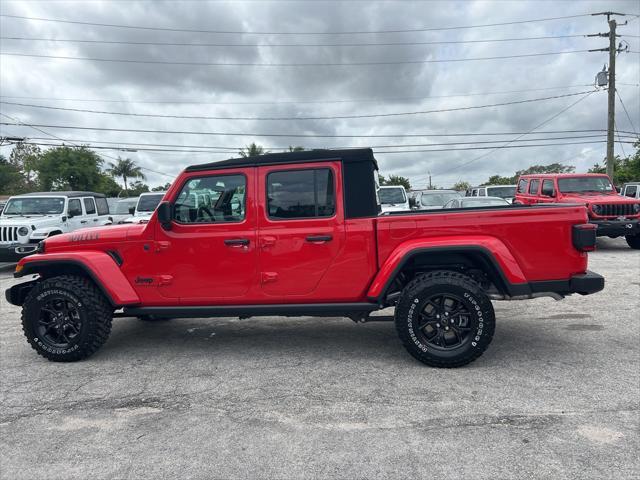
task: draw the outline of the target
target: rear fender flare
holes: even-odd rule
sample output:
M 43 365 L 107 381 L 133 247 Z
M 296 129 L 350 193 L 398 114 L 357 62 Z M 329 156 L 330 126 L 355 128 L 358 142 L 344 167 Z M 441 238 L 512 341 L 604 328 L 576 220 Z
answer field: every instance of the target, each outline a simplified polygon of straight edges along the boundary
M 412 240 L 402 243 L 390 254 L 381 267 L 369 288 L 367 296 L 370 300 L 380 303 L 384 298 L 393 281 L 407 263 L 420 254 L 429 253 L 469 253 L 482 256 L 492 267 L 493 273 L 498 276 L 502 284 L 497 287 L 503 289 L 510 295 L 525 295 L 531 292 L 525 276 L 518 263 L 504 243 L 494 237 L 485 237 L 475 236 L 457 240 L 449 238 L 445 239 L 429 239 L 429 241 Z
M 26 275 L 41 274 L 48 276 L 56 276 L 56 272 L 65 273 L 72 271 L 80 271 L 92 280 L 107 298 L 113 307 L 117 308 L 122 306 L 139 304 L 140 300 L 137 294 L 122 272 L 119 266 L 113 258 L 105 252 L 97 251 L 78 251 L 72 252 L 31 255 L 22 259 L 18 264 L 23 268 L 13 276 L 22 278 Z

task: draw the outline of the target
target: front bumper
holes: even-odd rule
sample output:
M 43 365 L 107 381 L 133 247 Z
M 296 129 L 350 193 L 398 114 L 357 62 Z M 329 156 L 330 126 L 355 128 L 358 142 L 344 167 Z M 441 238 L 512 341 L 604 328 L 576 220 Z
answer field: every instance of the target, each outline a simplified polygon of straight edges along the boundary
M 25 244 L 19 243 L 15 243 L 11 244 L 4 244 L 0 245 L 0 262 L 15 262 L 26 256 L 36 253 L 38 247 L 38 243 L 29 243 Z
M 589 222 L 597 226 L 596 236 L 621 236 L 632 235 L 630 236 L 640 235 L 640 219 L 631 219 L 627 220 L 589 220 Z

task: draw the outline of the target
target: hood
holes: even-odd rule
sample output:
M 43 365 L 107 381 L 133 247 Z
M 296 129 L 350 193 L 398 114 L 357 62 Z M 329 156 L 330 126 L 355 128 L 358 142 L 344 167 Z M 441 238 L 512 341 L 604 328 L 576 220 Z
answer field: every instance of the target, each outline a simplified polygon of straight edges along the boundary
M 115 225 L 99 227 L 86 228 L 67 233 L 54 236 L 45 240 L 45 252 L 48 253 L 70 250 L 74 250 L 86 245 L 108 247 L 117 248 L 118 245 L 125 241 L 130 241 L 142 237 L 147 225 L 133 225 Z
M 61 215 L 31 215 L 27 216 L 19 215 L 12 215 L 8 216 L 0 216 L 0 225 L 9 226 L 23 226 L 21 225 L 29 226 L 33 225 L 37 227 L 58 224 L 61 222 Z
M 638 203 L 636 199 L 621 196 L 615 193 L 608 194 L 604 193 L 586 193 L 571 193 L 563 194 L 562 199 L 565 201 L 573 201 L 579 203 L 585 203 L 594 204 L 598 203 L 615 204 L 633 204 Z

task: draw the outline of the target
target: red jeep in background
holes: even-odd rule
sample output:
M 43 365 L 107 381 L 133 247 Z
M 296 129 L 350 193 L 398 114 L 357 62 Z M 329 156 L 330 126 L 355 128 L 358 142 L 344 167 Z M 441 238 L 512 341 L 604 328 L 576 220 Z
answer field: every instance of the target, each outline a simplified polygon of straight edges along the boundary
M 39 245 L 39 253 L 20 260 L 14 276 L 31 279 L 6 291 L 8 301 L 23 308 L 22 324 L 27 340 L 39 354 L 53 361 L 73 361 L 89 357 L 107 340 L 114 315 L 148 318 L 287 316 L 343 316 L 365 323 L 373 311 L 395 306 L 395 325 L 400 338 L 409 353 L 426 364 L 438 367 L 457 367 L 477 359 L 491 343 L 496 323 L 491 300 L 515 300 L 549 296 L 559 299 L 574 292 L 584 295 L 602 290 L 605 279 L 587 270 L 587 253 L 595 247 L 595 232 L 582 205 L 500 206 L 413 212 L 395 212 L 379 217 L 377 163 L 370 149 L 348 150 L 320 150 L 263 155 L 188 167 L 175 181 L 147 224 L 118 226 L 74 232 L 49 238 Z
M 597 236 L 608 236 L 612 238 L 624 236 L 629 246 L 634 249 L 640 249 L 640 201 L 618 195 L 608 176 L 603 174 L 542 174 L 538 175 L 524 175 L 519 178 L 516 191 L 515 202 L 525 205 L 561 203 L 581 204 L 586 206 L 590 223 L 597 226 Z

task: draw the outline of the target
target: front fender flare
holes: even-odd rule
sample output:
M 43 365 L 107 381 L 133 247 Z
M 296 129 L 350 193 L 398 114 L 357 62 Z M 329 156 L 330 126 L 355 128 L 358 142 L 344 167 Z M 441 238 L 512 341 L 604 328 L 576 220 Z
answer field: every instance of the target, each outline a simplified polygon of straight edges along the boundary
M 509 294 L 526 294 L 531 292 L 525 276 L 516 260 L 504 243 L 495 237 L 485 236 L 467 236 L 457 239 L 447 238 L 431 238 L 427 240 L 414 239 L 401 243 L 387 258 L 379 270 L 368 290 L 367 297 L 372 300 L 380 302 L 392 282 L 404 265 L 414 257 L 422 253 L 451 252 L 462 253 L 469 252 L 483 255 L 494 267 Z
M 20 260 L 16 269 L 15 277 L 22 277 L 26 275 L 37 274 L 43 272 L 54 272 L 65 267 L 71 267 L 81 270 L 95 282 L 114 307 L 139 304 L 140 300 L 137 294 L 120 269 L 118 264 L 107 253 L 100 251 L 78 251 L 71 252 L 31 255 Z

